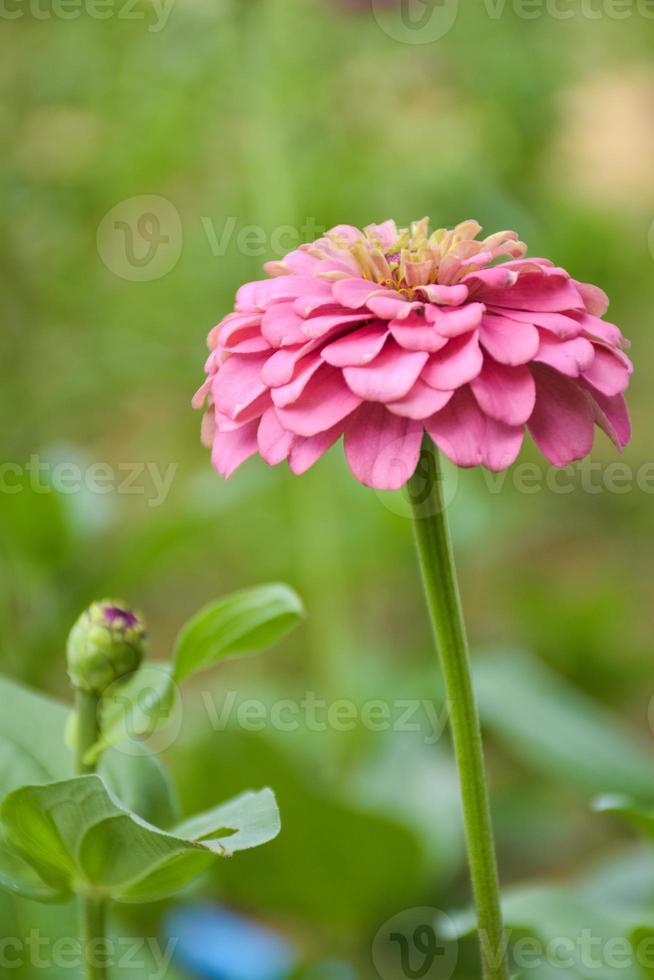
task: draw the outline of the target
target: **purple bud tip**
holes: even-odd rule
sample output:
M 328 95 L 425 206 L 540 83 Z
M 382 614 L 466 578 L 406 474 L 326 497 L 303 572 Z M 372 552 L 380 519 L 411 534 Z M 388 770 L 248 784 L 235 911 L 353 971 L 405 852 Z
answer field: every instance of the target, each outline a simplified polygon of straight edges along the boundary
M 131 611 L 122 609 L 116 606 L 106 606 L 103 610 L 105 616 L 108 621 L 112 625 L 118 621 L 122 621 L 128 628 L 135 627 L 138 623 L 138 617 Z

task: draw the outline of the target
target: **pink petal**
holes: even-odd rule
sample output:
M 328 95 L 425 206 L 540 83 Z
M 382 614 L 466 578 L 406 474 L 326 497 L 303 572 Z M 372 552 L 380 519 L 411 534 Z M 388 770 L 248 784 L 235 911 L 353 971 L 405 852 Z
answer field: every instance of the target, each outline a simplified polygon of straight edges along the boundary
M 493 471 L 500 471 L 511 465 L 519 453 L 523 438 L 523 428 L 519 426 L 513 427 L 491 418 L 481 411 L 469 388 L 459 389 L 444 408 L 426 421 L 425 427 L 437 446 L 456 464 L 462 467 L 482 465 Z
M 361 278 L 341 279 L 332 285 L 332 295 L 337 302 L 350 309 L 358 309 L 367 305 L 369 299 L 374 296 L 379 295 L 395 296 L 395 294 L 377 284 Z
M 195 409 L 199 409 L 203 407 L 212 385 L 213 377 L 208 377 L 194 394 L 192 401 L 192 407 Z
M 519 277 L 515 284 L 504 289 L 499 289 L 483 286 L 476 292 L 475 298 L 488 305 L 499 306 L 510 316 L 511 309 L 544 312 L 563 312 L 574 309 L 583 309 L 583 299 L 572 281 L 564 275 L 549 275 L 542 273 L 525 273 Z
M 337 440 L 343 432 L 343 423 L 341 422 L 331 428 L 314 436 L 306 438 L 296 437 L 290 454 L 289 465 L 292 472 L 296 475 L 300 475 L 310 468 Z
M 587 334 L 604 342 L 613 347 L 623 347 L 628 345 L 618 327 L 613 324 L 603 320 L 596 316 L 587 314 L 575 314 L 575 319 L 579 325 L 580 330 L 583 330 Z
M 581 314 L 572 313 L 568 315 L 557 313 L 543 313 L 528 311 L 510 310 L 510 320 L 531 324 L 549 331 L 561 339 L 568 339 L 578 336 L 582 331 L 576 316 Z M 487 312 L 501 316 L 505 316 L 505 311 L 498 308 L 491 308 Z
M 493 267 L 473 272 L 464 277 L 463 281 L 468 285 L 471 295 L 476 296 L 482 290 L 503 291 L 516 283 L 518 279 L 518 273 L 511 263 L 504 263 Z
M 398 230 L 395 221 L 388 220 L 380 224 L 372 224 L 366 227 L 365 231 L 372 237 L 378 239 L 385 248 L 394 246 L 398 238 Z
M 585 384 L 582 380 L 581 384 L 586 388 L 591 398 L 596 423 L 608 436 L 621 452 L 624 449 L 631 437 L 631 423 L 628 408 L 624 396 L 620 394 L 610 397 L 602 394 L 591 386 Z
M 346 367 L 343 371 L 344 378 L 352 391 L 366 401 L 381 402 L 393 401 L 404 397 L 413 386 L 429 357 L 426 352 L 406 351 L 391 339 L 378 355 L 367 366 L 357 367 Z
M 277 408 L 284 408 L 296 401 L 302 394 L 311 380 L 323 364 L 321 357 L 318 353 L 312 353 L 298 361 L 297 365 L 292 378 L 288 383 L 272 389 L 271 393 L 272 401 Z
M 296 401 L 287 407 L 277 409 L 278 419 L 284 428 L 298 435 L 305 436 L 312 436 L 325 431 L 338 423 L 361 404 L 361 398 L 357 397 L 346 385 L 339 370 L 325 364 L 318 371 Z
M 574 284 L 582 297 L 587 313 L 600 317 L 604 315 L 609 305 L 609 299 L 606 293 L 598 287 L 592 284 L 585 283 L 574 281 Z
M 267 355 L 257 354 L 249 355 L 231 354 L 221 366 L 213 381 L 212 392 L 214 403 L 219 411 L 233 418 L 267 389 L 261 378 L 261 370 L 267 359 Z
M 263 316 L 261 323 L 261 332 L 268 342 L 274 347 L 281 347 L 301 343 L 306 339 L 301 328 L 303 321 L 295 312 L 292 303 L 280 303 L 270 307 Z
M 414 472 L 418 462 L 422 437 L 422 425 L 415 421 L 398 417 L 388 412 L 383 405 L 367 403 L 361 406 L 348 421 L 345 431 L 345 452 L 349 466 L 356 478 L 364 485 L 382 490 L 395 490 L 404 485 Z
M 262 318 L 260 313 L 250 314 L 233 313 L 227 316 L 210 331 L 208 339 L 208 345 L 211 349 L 219 345 L 226 346 L 233 343 L 237 343 L 254 328 L 260 327 Z
M 366 306 L 377 316 L 385 320 L 400 319 L 405 319 L 414 311 L 422 308 L 423 304 L 415 302 L 410 302 L 400 296 L 390 295 L 381 295 L 379 296 L 373 296 L 368 299 Z
M 592 450 L 594 431 L 594 416 L 590 399 L 580 385 L 545 365 L 534 365 L 532 369 L 537 385 L 536 405 L 528 424 L 529 431 L 540 450 L 553 465 L 561 467 L 586 456 Z
M 442 337 L 451 338 L 467 332 L 480 326 L 485 307 L 480 303 L 469 303 L 460 307 L 444 309 L 433 306 L 428 306 L 425 311 L 426 319 L 434 324 L 436 330 Z
M 263 459 L 272 467 L 288 457 L 295 438 L 292 434 L 283 429 L 279 422 L 274 408 L 269 408 L 262 416 L 258 427 L 257 436 L 258 450 Z
M 270 392 L 266 389 L 258 398 L 254 399 L 251 403 L 240 408 L 232 415 L 232 420 L 241 425 L 254 419 L 259 419 L 264 412 L 271 406 Z
M 519 322 L 504 316 L 498 316 L 487 314 L 483 317 L 479 335 L 482 345 L 496 361 L 513 366 L 527 363 L 534 357 L 538 349 L 540 340 L 538 331 L 532 324 Z
M 321 357 L 328 363 L 337 367 L 344 367 L 364 365 L 373 360 L 380 352 L 388 336 L 388 325 L 377 322 L 364 326 L 329 344 L 321 350 Z
M 217 432 L 214 438 L 212 454 L 212 463 L 218 473 L 227 478 L 246 460 L 257 452 L 258 445 L 257 440 L 258 420 L 254 420 L 234 430 L 227 432 Z
M 300 247 L 284 256 L 281 262 L 275 260 L 265 263 L 263 267 L 265 271 L 272 275 L 292 273 L 308 276 L 313 275 L 315 268 L 319 261 L 317 257 L 308 253 L 304 248 Z
M 252 312 L 258 310 L 264 310 L 271 302 L 287 302 L 295 299 L 305 293 L 330 295 L 330 288 L 328 284 L 307 276 L 288 275 L 248 283 L 241 286 L 236 295 L 236 307 L 238 312 Z
M 387 403 L 388 410 L 394 414 L 418 420 L 427 418 L 442 408 L 452 396 L 453 392 L 440 390 L 431 387 L 418 378 L 413 387 L 405 397 L 399 400 Z
M 482 371 L 471 383 L 471 388 L 478 405 L 486 415 L 510 426 L 524 425 L 533 411 L 536 393 L 535 383 L 528 367 L 503 365 L 488 358 L 484 363 Z
M 408 350 L 434 352 L 438 351 L 446 345 L 447 339 L 439 334 L 431 323 L 427 322 L 423 316 L 415 314 L 404 320 L 391 320 L 389 324 L 391 333 L 396 341 L 404 348 Z
M 233 342 L 225 345 L 224 350 L 230 353 L 257 353 L 270 350 L 271 346 L 266 339 L 262 336 L 259 328 L 254 328 L 247 332 L 242 331 L 237 342 Z
M 363 323 L 371 318 L 371 314 L 367 311 L 362 314 L 329 313 L 310 317 L 303 321 L 303 332 L 305 337 L 313 339 L 324 338 L 335 330 L 345 329 L 349 326 Z
M 478 332 L 474 331 L 469 334 L 450 340 L 445 348 L 431 357 L 422 372 L 421 379 L 431 386 L 443 390 L 454 390 L 467 383 L 480 373 L 483 363 L 483 356 L 479 346 Z
M 628 387 L 631 364 L 624 356 L 612 351 L 602 345 L 594 344 L 595 356 L 589 367 L 583 371 L 583 375 L 586 380 L 603 394 L 610 397 L 621 393 Z
M 216 432 L 216 426 L 214 414 L 212 410 L 207 410 L 202 417 L 201 430 L 201 441 L 202 445 L 208 448 L 212 448 Z
M 468 297 L 469 292 L 467 286 L 462 284 L 454 285 L 431 284 L 433 285 L 418 286 L 414 291 L 415 295 L 425 299 L 429 302 L 445 306 L 458 306 L 464 303 Z
M 336 312 L 339 308 L 335 301 L 330 291 L 325 293 L 316 292 L 304 294 L 295 300 L 293 304 L 293 308 L 296 313 L 303 318 L 309 317 L 318 310 L 325 312 Z
M 577 377 L 592 364 L 594 357 L 593 345 L 583 337 L 579 337 L 568 340 L 559 340 L 542 331 L 538 353 L 535 357 L 535 361 L 546 364 L 563 374 L 570 377 Z
M 286 349 L 279 349 L 270 355 L 261 369 L 261 380 L 269 387 L 278 387 L 289 383 L 293 377 L 298 361 L 305 354 L 304 345 Z

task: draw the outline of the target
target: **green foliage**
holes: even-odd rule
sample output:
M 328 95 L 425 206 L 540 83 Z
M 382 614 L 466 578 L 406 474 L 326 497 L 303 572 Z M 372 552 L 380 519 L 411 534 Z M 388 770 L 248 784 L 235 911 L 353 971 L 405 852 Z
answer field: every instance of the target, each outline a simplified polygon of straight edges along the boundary
M 138 818 L 113 799 L 99 775 L 88 775 L 65 781 L 21 788 L 8 795 L 0 808 L 0 824 L 5 840 L 23 860 L 12 867 L 13 854 L 5 864 L 1 880 L 10 883 L 11 890 L 28 898 L 42 898 L 31 876 L 27 879 L 23 863 L 27 863 L 39 879 L 45 900 L 64 899 L 79 891 L 125 902 L 147 902 L 163 898 L 178 891 L 209 866 L 216 855 L 224 856 L 267 842 L 279 833 L 279 813 L 271 790 L 245 794 L 166 832 Z
M 640 805 L 637 801 L 626 796 L 621 796 L 614 794 L 605 794 L 594 801 L 594 809 L 599 813 L 606 813 L 618 815 L 630 823 L 648 838 L 654 841 L 654 808 Z
M 294 591 L 282 584 L 273 584 L 245 590 L 212 603 L 195 615 L 180 631 L 175 645 L 173 677 L 178 683 L 196 671 L 207 667 L 225 658 L 258 652 L 270 646 L 297 625 L 304 615 L 301 601 Z
M 600 866 L 594 871 L 565 884 L 537 885 L 507 889 L 502 904 L 506 924 L 510 931 L 516 980 L 591 980 L 594 976 L 607 980 L 650 980 L 654 974 L 654 942 L 654 857 L 650 854 L 628 852 Z M 475 916 L 470 913 L 453 918 L 454 934 L 462 939 L 474 930 Z
M 21 786 L 66 779 L 73 774 L 73 758 L 66 746 L 64 737 L 69 711 L 65 705 L 0 677 L 0 697 L 3 707 L 0 717 L 0 799 Z M 175 820 L 176 809 L 171 784 L 159 762 L 143 747 L 135 746 L 132 754 L 109 752 L 103 758 L 100 771 L 110 790 L 127 806 L 143 818 L 165 827 Z
M 302 604 L 297 594 L 285 584 L 271 584 L 244 590 L 225 597 L 207 606 L 189 620 L 180 630 L 174 647 L 172 664 L 148 661 L 125 683 L 113 685 L 105 692 L 100 710 L 100 737 L 85 755 L 85 761 L 93 765 L 107 748 L 127 738 L 142 740 L 169 722 L 175 705 L 177 685 L 197 671 L 207 668 L 226 658 L 260 652 L 270 646 L 299 624 L 304 615 Z
M 531 765 L 559 780 L 565 779 L 590 794 L 608 790 L 654 798 L 654 765 L 645 747 L 614 715 L 580 692 L 532 657 L 518 653 L 497 653 L 478 658 L 475 669 L 475 681 L 483 723 L 514 753 Z

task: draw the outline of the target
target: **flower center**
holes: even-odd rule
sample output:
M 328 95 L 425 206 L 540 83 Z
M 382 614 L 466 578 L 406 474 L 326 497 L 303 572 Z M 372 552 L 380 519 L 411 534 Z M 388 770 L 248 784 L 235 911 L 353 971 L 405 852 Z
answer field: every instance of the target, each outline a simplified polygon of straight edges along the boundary
M 476 221 L 466 221 L 451 229 L 439 229 L 430 233 L 429 222 L 427 218 L 412 223 L 411 228 L 397 229 L 393 223 L 368 226 L 356 240 L 348 240 L 337 232 L 329 234 L 322 242 L 329 242 L 334 258 L 345 253 L 354 259 L 363 277 L 393 290 L 410 299 L 417 288 L 432 284 L 452 285 L 459 282 L 462 278 L 502 257 L 521 258 L 527 249 L 515 232 L 502 231 L 483 239 L 477 238 L 482 228 Z

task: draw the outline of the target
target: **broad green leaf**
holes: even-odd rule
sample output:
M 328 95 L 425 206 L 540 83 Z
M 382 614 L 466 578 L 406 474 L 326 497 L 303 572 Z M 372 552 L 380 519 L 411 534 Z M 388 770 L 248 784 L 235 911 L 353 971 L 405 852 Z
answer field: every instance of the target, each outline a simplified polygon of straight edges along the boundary
M 65 901 L 67 896 L 66 890 L 61 891 L 49 885 L 41 879 L 32 866 L 26 861 L 0 837 L 0 888 L 14 895 L 40 902 L 56 902 Z
M 650 839 L 654 839 L 654 808 L 641 806 L 634 800 L 626 796 L 606 794 L 597 798 L 593 803 L 593 807 L 597 812 L 616 814 L 624 818 Z
M 292 917 L 334 934 L 363 935 L 373 932 L 397 907 L 399 881 L 406 906 L 419 905 L 427 881 L 431 882 L 421 838 L 394 813 L 375 812 L 327 792 L 315 774 L 324 757 L 324 734 L 315 753 L 298 764 L 268 733 L 245 732 L 239 726 L 211 735 L 206 725 L 198 724 L 199 739 L 181 743 L 174 754 L 175 777 L 187 812 L 210 807 L 213 785 L 221 785 L 234 795 L 243 784 L 260 785 L 268 778 L 274 787 L 285 829 L 269 846 L 238 855 L 239 859 L 214 865 L 210 872 L 215 888 L 225 902 L 236 907 L 256 907 L 263 915 Z
M 76 892 L 80 886 L 118 901 L 130 902 L 151 901 L 163 898 L 179 890 L 209 866 L 217 855 L 229 855 L 232 836 L 239 848 L 251 847 L 274 838 L 279 831 L 279 818 L 273 795 L 269 790 L 247 794 L 191 821 L 174 833 L 163 831 L 126 810 L 108 791 L 102 779 L 95 774 L 69 780 L 18 789 L 5 799 L 0 810 L 0 823 L 7 842 L 34 870 L 47 886 L 61 894 Z
M 608 791 L 654 800 L 654 762 L 644 745 L 624 727 L 618 718 L 570 685 L 545 666 L 527 655 L 516 653 L 499 653 L 476 658 L 474 676 L 482 723 L 507 745 L 508 749 L 533 766 L 559 780 L 565 779 L 592 794 Z
M 509 931 L 518 980 L 640 980 L 650 980 L 654 975 L 651 938 L 654 933 L 654 856 L 651 851 L 639 849 L 621 854 L 597 868 L 589 875 L 565 884 L 545 884 L 509 889 L 503 894 L 502 907 L 505 923 Z M 451 918 L 454 938 L 471 935 L 475 928 L 475 914 L 471 911 Z
M 63 735 L 68 712 L 64 705 L 0 676 L 0 701 L 2 708 L 0 715 L 0 798 L 23 784 L 45 782 L 64 777 L 72 772 L 72 762 L 70 754 L 65 745 Z
M 295 627 L 304 616 L 302 602 L 293 590 L 282 584 L 271 584 L 241 591 L 223 598 L 207 606 L 187 622 L 178 635 L 174 653 L 174 679 L 179 682 L 197 670 L 207 667 L 226 657 L 255 653 L 267 648 Z
M 64 780 L 73 775 L 73 757 L 65 742 L 65 733 L 70 709 L 62 703 L 26 688 L 4 677 L 0 678 L 0 799 L 20 786 Z M 137 745 L 129 755 L 115 749 L 105 753 L 99 771 L 114 794 L 129 808 L 143 818 L 167 827 L 177 819 L 171 784 L 161 765 L 145 748 Z
M 130 741 L 130 746 L 141 743 L 171 721 L 175 705 L 175 687 L 171 679 L 172 665 L 164 662 L 147 662 L 124 683 L 112 685 L 103 697 L 100 713 L 101 721 L 101 730 L 99 738 L 85 756 L 86 764 L 96 764 L 101 755 L 109 748 L 124 741 Z
M 273 792 L 269 788 L 256 792 L 248 791 L 229 801 L 179 824 L 174 829 L 174 833 L 185 838 L 202 841 L 215 840 L 217 829 L 239 827 L 236 832 L 221 839 L 221 844 L 225 851 L 232 853 L 258 846 L 277 836 L 280 830 L 280 822 L 279 813 Z

